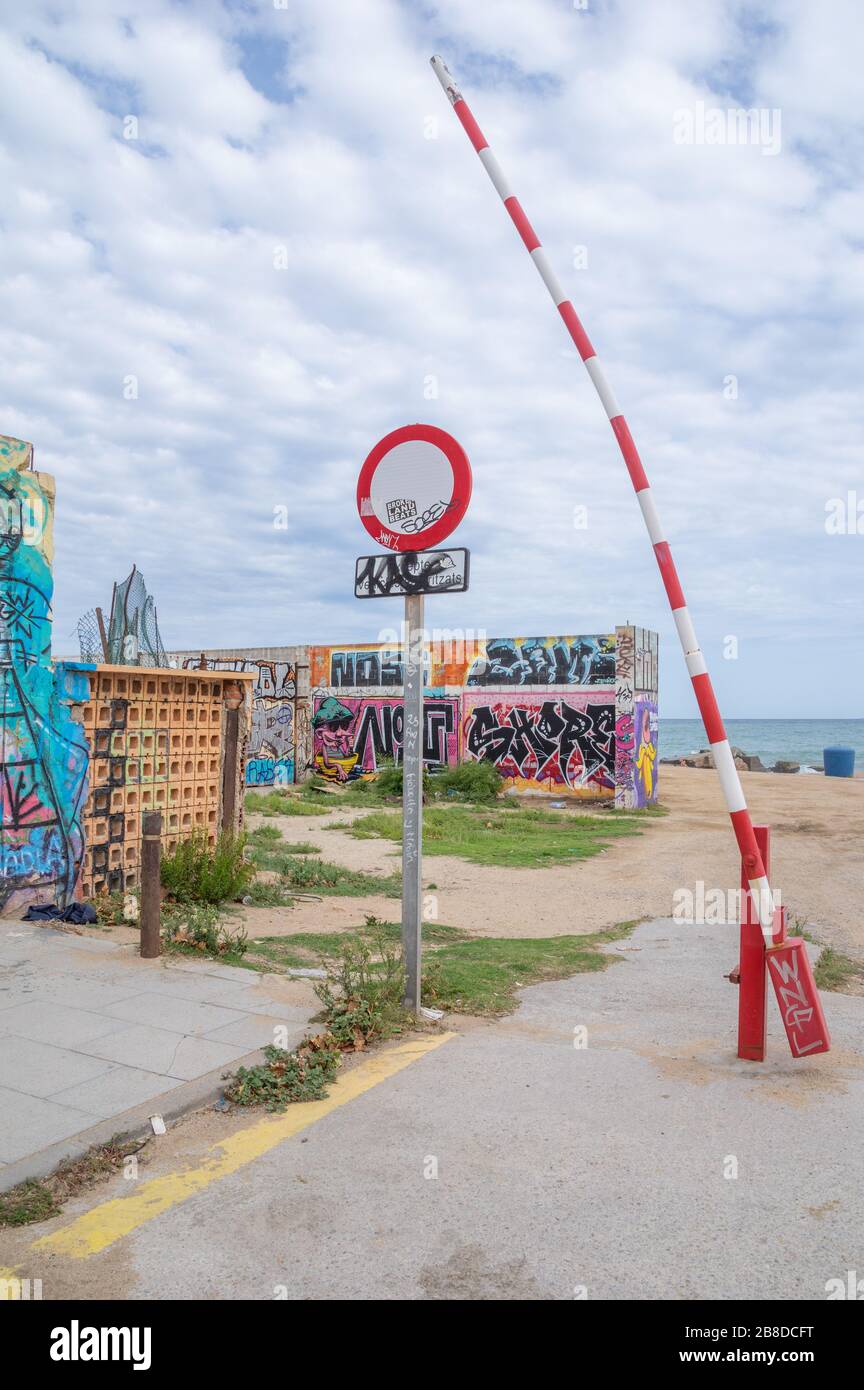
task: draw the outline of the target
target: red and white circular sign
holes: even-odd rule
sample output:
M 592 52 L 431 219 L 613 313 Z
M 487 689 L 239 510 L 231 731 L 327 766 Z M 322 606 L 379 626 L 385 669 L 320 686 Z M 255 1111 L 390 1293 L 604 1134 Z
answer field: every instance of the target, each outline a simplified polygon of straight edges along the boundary
M 434 426 L 415 424 L 394 430 L 375 445 L 362 466 L 357 488 L 357 501 L 361 522 L 379 544 L 396 551 L 424 550 L 435 546 L 451 534 L 464 516 L 472 492 L 472 477 L 467 455 L 452 436 Z

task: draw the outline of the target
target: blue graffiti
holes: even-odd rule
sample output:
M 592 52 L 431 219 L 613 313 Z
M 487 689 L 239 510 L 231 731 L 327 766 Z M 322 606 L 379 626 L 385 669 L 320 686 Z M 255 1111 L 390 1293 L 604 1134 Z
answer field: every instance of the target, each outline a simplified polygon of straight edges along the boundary
M 69 705 L 80 701 L 89 691 L 86 666 L 71 663 L 55 674 L 50 662 L 52 574 L 47 551 L 53 500 L 53 480 L 30 470 L 30 445 L 0 435 L 0 750 L 0 908 L 38 892 L 64 905 L 75 896 L 84 850 L 83 809 L 86 796 L 89 749 L 83 728 L 73 720 Z
M 294 758 L 278 758 L 258 757 L 249 759 L 246 766 L 246 784 L 252 786 L 286 785 L 294 782 Z

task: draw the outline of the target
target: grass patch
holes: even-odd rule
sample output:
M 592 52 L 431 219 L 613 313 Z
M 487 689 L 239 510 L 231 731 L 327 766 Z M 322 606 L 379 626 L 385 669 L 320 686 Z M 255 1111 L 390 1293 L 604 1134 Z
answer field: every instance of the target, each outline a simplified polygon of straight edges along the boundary
M 307 800 L 292 793 L 282 792 L 256 793 L 252 791 L 245 796 L 245 811 L 260 813 L 266 817 L 277 816 L 310 816 L 327 815 L 334 809 L 333 805 L 322 801 Z
M 352 932 L 294 933 L 289 936 L 256 938 L 250 945 L 251 954 L 265 960 L 278 968 L 301 968 L 327 963 L 339 957 L 345 945 L 356 948 L 362 940 L 383 941 L 395 946 L 401 944 L 401 925 L 368 916 L 364 925 Z M 425 945 L 437 945 L 470 939 L 469 934 L 461 929 L 438 923 L 423 923 L 423 940 Z
M 255 907 L 292 907 L 294 901 L 282 883 L 257 879 L 250 887 L 244 901 Z
M 456 805 L 448 807 L 429 807 L 423 813 L 424 853 L 431 855 L 453 855 L 486 866 L 541 867 L 589 858 L 601 852 L 613 838 L 641 833 L 638 821 L 633 817 L 604 820 L 594 816 L 520 808 L 504 812 L 494 808 L 486 811 Z M 400 843 L 402 835 L 401 814 L 379 810 L 350 824 L 350 833 L 357 838 L 381 837 Z
M 487 938 L 472 937 L 461 929 L 438 923 L 423 923 L 423 956 L 422 1002 L 454 1012 L 498 1017 L 515 1009 L 517 988 L 588 971 L 602 970 L 617 959 L 604 954 L 600 947 L 628 936 L 637 923 L 630 920 L 607 931 L 586 936 L 570 936 L 534 939 Z M 400 954 L 401 926 L 369 916 L 364 925 L 349 933 L 299 933 L 286 937 L 269 937 L 252 942 L 252 953 L 276 969 L 305 968 L 318 964 L 328 967 L 346 955 L 371 953 L 371 967 L 387 953 Z
M 849 988 L 852 983 L 864 980 L 864 969 L 861 964 L 830 946 L 824 946 L 814 969 L 814 976 L 817 987 L 821 990 L 837 992 L 858 992 Z
M 65 1161 L 49 1176 L 40 1180 L 28 1180 L 0 1195 L 0 1227 L 20 1226 L 48 1219 L 61 1211 L 63 1203 L 121 1168 L 127 1158 L 141 1150 L 147 1141 L 138 1139 L 125 1142 L 114 1140 L 89 1150 L 79 1158 Z
M 0 1195 L 0 1227 L 16 1227 L 47 1219 L 60 1212 L 61 1208 L 44 1182 L 34 1180 L 28 1180 Z
M 424 801 L 454 801 L 492 805 L 500 798 L 503 806 L 508 800 L 502 797 L 505 784 L 494 765 L 487 760 L 466 762 L 432 773 L 424 770 L 423 779 Z M 403 768 L 401 764 L 384 764 L 374 777 L 355 781 L 339 791 L 337 801 L 344 806 L 388 806 L 401 801 L 403 789 Z
M 250 846 L 271 847 L 282 842 L 283 838 L 282 832 L 278 827 L 271 825 L 261 825 L 246 833 L 247 842 Z
M 357 896 L 365 894 L 382 894 L 389 897 L 400 897 L 402 890 L 402 877 L 400 872 L 384 876 L 348 869 L 338 864 L 322 860 L 312 860 L 287 856 L 281 871 L 286 886 L 326 894 L 341 896 Z
M 256 868 L 274 872 L 280 875 L 281 884 L 290 895 L 290 890 L 334 896 L 362 896 L 372 894 L 382 894 L 389 897 L 400 897 L 402 889 L 401 871 L 385 876 L 350 869 L 330 861 L 308 858 L 286 852 L 286 849 L 273 850 L 257 847 L 252 851 Z
M 257 830 L 253 830 L 247 837 L 249 841 L 250 857 L 258 866 L 264 867 L 264 861 L 275 855 L 319 855 L 318 845 L 314 845 L 310 840 L 286 840 L 281 831 L 275 826 L 258 826 Z M 329 830 L 330 826 L 324 826 L 325 830 Z
M 515 991 L 522 986 L 571 976 L 581 972 L 603 970 L 617 959 L 601 952 L 600 947 L 628 935 L 636 923 L 627 921 L 607 931 L 586 936 L 570 936 L 535 939 L 474 938 L 460 943 L 447 944 L 424 955 L 422 994 L 424 1003 L 455 1012 L 496 1016 L 512 1012 L 516 1006 Z

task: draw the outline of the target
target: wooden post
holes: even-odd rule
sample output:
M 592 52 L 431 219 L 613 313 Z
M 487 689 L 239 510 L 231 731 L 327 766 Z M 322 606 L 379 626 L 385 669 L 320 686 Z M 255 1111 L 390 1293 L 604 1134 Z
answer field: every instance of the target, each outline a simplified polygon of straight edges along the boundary
M 222 805 L 221 828 L 223 832 L 234 833 L 236 825 L 239 743 L 240 715 L 240 707 L 243 701 L 243 693 L 238 684 L 234 683 L 226 688 L 225 696 L 226 712 L 222 786 Z
M 161 848 L 162 812 L 144 812 L 142 819 L 140 927 L 140 954 L 142 958 L 155 958 L 161 954 L 160 916 L 161 898 Z

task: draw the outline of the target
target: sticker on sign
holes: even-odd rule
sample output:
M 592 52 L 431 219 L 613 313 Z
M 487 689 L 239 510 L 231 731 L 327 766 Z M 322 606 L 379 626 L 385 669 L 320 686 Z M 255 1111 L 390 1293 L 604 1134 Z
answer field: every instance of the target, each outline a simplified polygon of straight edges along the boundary
M 421 551 L 436 545 L 452 533 L 464 515 L 471 495 L 472 483 L 470 466 L 464 450 L 452 436 L 434 426 L 415 424 L 394 430 L 375 445 L 363 463 L 357 488 L 357 501 L 360 518 L 367 531 L 380 544 L 394 551 Z
M 355 574 L 355 597 L 403 596 L 413 594 L 436 594 L 446 592 L 464 592 L 468 589 L 469 551 L 463 548 L 365 556 L 357 559 Z

